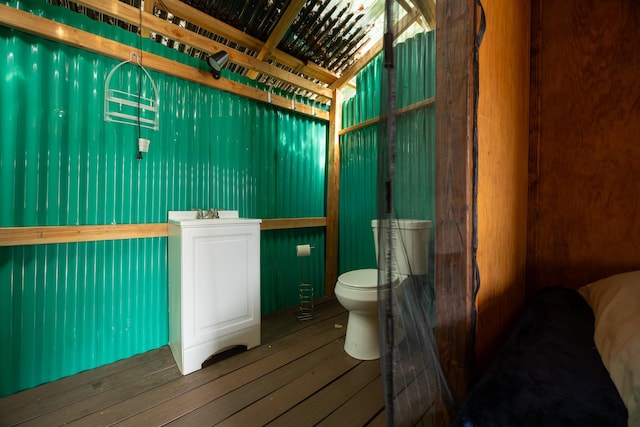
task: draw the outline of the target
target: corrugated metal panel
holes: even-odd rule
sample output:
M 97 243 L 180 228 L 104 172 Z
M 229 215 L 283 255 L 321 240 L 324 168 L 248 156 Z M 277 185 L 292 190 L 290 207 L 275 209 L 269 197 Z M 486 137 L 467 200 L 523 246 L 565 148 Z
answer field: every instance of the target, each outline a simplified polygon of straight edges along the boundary
M 339 271 L 342 272 L 360 268 L 372 268 L 376 267 L 371 220 L 377 217 L 376 203 L 377 193 L 377 175 L 378 125 L 372 125 L 341 136 L 340 143 L 341 168 L 340 177 L 340 192 Z M 356 95 L 343 104 L 342 128 L 346 128 L 380 116 L 382 56 L 379 55 L 356 76 Z
M 324 179 L 328 128 L 326 123 L 151 71 L 160 93 L 160 129 L 156 132 L 142 129 L 142 136 L 151 139 L 150 151 L 137 161 L 137 127 L 105 122 L 102 117 L 105 75 L 119 62 L 0 27 L 0 53 L 3 78 L 0 82 L 0 199 L 0 226 L 111 224 L 166 222 L 167 211 L 206 207 L 238 209 L 243 217 L 265 218 L 324 215 Z M 0 340 L 10 345 L 0 353 L 0 395 L 6 394 L 163 345 L 167 343 L 166 238 L 0 248 Z M 272 231 L 264 234 L 262 273 L 263 314 L 292 304 L 290 286 L 299 282 L 291 256 L 297 243 L 316 243 L 317 253 L 324 254 L 324 230 L 306 229 L 295 231 Z M 66 23 L 134 45 L 138 42 L 131 34 L 55 7 Z M 320 293 L 324 280 L 324 257 L 309 257 L 310 277 Z M 126 66 L 115 82 L 136 92 L 139 73 L 135 66 Z M 148 50 L 189 62 L 197 61 L 146 40 Z M 147 82 L 143 81 L 143 91 L 151 91 Z
M 373 125 L 342 135 L 340 143 L 341 157 L 340 200 L 339 272 L 361 268 L 372 268 L 376 266 L 371 220 L 377 217 L 377 158 L 379 125 Z M 394 208 L 396 217 L 418 219 L 434 219 L 435 211 L 435 109 L 433 105 L 399 116 L 397 121 L 396 142 L 396 165 L 394 185 Z M 397 75 L 397 108 L 401 108 L 435 96 L 435 31 L 424 34 L 418 34 L 395 48 Z M 380 91 L 383 86 L 382 58 L 380 55 L 357 76 L 357 95 L 343 104 L 343 129 L 379 116 L 381 105 Z
M 317 229 L 297 229 L 278 231 L 266 231 L 262 233 L 261 244 L 262 255 L 261 259 L 262 265 L 269 264 L 269 268 L 263 270 L 262 279 L 270 283 L 272 292 L 262 292 L 261 297 L 262 306 L 278 308 L 297 306 L 299 301 L 298 292 L 298 285 L 304 282 L 313 285 L 316 298 L 324 295 L 325 261 L 325 248 L 324 229 Z M 309 257 L 296 257 L 296 248 L 297 244 L 310 244 L 314 246 Z
M 164 345 L 167 341 L 166 286 L 166 239 L 148 239 L 0 248 L 0 266 L 2 313 L 0 335 L 4 344 L 0 357 L 1 394 L 5 395 L 12 392 Z
M 419 34 L 397 46 L 395 50 L 396 57 L 397 79 L 397 108 L 401 108 L 435 96 L 435 64 L 436 56 L 435 31 Z
M 420 109 L 398 116 L 396 138 L 396 163 L 394 189 L 394 208 L 398 218 L 434 219 L 435 213 L 435 103 L 429 107 Z M 398 72 L 398 109 L 435 96 L 435 32 L 420 34 L 406 41 L 396 49 L 396 56 Z
M 376 202 L 377 192 L 377 126 L 370 126 L 345 135 L 341 139 L 340 148 L 341 154 L 339 240 L 339 268 L 340 272 L 361 268 L 372 268 L 376 267 L 373 235 L 371 228 L 371 220 L 377 218 Z

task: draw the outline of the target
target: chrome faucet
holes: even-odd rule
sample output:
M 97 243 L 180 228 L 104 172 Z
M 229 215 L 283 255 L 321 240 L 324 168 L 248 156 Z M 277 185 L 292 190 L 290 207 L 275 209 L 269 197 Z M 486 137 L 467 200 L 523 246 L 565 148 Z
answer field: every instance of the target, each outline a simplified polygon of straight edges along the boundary
M 192 211 L 197 211 L 196 218 L 197 219 L 218 219 L 219 217 L 218 209 L 215 209 L 211 208 L 207 210 L 205 210 L 198 208 L 193 208 Z

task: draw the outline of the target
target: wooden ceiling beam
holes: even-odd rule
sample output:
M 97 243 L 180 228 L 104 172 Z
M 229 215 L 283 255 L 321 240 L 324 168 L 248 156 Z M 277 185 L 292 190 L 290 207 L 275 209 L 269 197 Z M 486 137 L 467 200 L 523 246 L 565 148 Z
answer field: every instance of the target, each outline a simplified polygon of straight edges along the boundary
M 255 59 L 262 60 L 269 60 L 277 46 L 283 38 L 293 22 L 298 15 L 305 4 L 307 0 L 292 0 L 291 2 L 280 18 L 274 29 L 258 53 Z M 250 71 L 246 76 L 254 80 L 258 75 L 258 73 L 254 71 Z
M 184 3 L 179 0 L 164 0 L 157 2 L 156 7 L 197 26 L 235 43 L 254 51 L 258 51 L 263 47 L 263 42 L 256 38 L 234 27 Z
M 224 49 L 228 53 L 230 61 L 241 66 L 254 70 L 313 93 L 329 98 L 332 96 L 332 90 L 260 60 L 222 44 L 147 13 L 142 13 L 142 27 L 149 30 L 211 54 Z M 118 1 L 112 2 L 105 2 L 101 0 L 75 0 L 76 3 L 117 18 L 125 22 L 135 25 L 140 25 L 140 10 Z
M 396 0 L 406 12 L 407 14 L 414 15 L 421 15 L 421 13 L 414 7 L 412 3 L 410 3 L 406 0 Z M 422 27 L 424 31 L 428 31 L 432 29 L 432 28 L 427 27 L 429 26 L 425 24 L 426 21 L 422 19 L 416 18 L 416 22 Z
M 430 29 L 432 30 L 436 28 L 436 9 L 435 0 L 411 0 L 417 8 L 421 13 Z
M 264 45 L 262 41 L 231 26 L 209 15 L 186 4 L 179 0 L 163 0 L 161 2 L 156 0 L 156 7 L 166 11 L 210 32 L 220 36 L 232 42 L 257 52 L 261 51 Z M 338 77 L 336 74 L 315 64 L 311 64 L 301 60 L 285 52 L 275 49 L 272 52 L 273 59 L 279 63 L 287 67 L 326 84 L 332 84 Z

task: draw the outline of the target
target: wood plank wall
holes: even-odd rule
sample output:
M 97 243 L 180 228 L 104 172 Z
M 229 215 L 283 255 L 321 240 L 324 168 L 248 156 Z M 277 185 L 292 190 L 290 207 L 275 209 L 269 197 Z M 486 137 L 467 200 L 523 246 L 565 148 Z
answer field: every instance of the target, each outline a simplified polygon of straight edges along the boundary
M 480 277 L 480 286 L 477 298 L 476 351 L 479 371 L 483 371 L 504 338 L 524 301 L 525 289 L 527 214 L 527 173 L 529 130 L 529 79 L 530 3 L 510 0 L 482 0 L 486 16 L 486 31 L 480 50 L 478 124 L 478 245 L 477 260 Z
M 574 288 L 609 275 L 640 268 L 640 78 L 640 3 L 636 0 L 534 0 L 532 4 L 534 24 L 533 45 L 539 48 L 533 51 L 532 114 L 530 191 L 527 260 L 527 291 L 530 296 L 545 286 L 560 285 Z

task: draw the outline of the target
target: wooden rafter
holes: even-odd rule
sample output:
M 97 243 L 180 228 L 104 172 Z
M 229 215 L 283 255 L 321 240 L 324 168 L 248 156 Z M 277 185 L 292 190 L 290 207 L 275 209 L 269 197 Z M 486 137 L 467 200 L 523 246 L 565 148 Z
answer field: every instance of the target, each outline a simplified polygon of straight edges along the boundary
M 305 4 L 307 0 L 292 0 L 288 7 L 282 15 L 271 34 L 258 53 L 255 59 L 262 60 L 268 60 L 271 56 L 293 22 L 298 15 Z M 249 78 L 254 79 L 258 76 L 258 73 L 254 71 L 250 71 L 247 75 Z
M 179 0 L 162 0 L 162 2 L 156 2 L 156 7 L 163 9 L 197 26 L 239 45 L 258 52 L 263 48 L 264 44 L 262 41 L 243 32 L 211 16 L 188 5 Z M 336 74 L 315 64 L 309 64 L 282 51 L 274 49 L 271 54 L 276 61 L 284 66 L 302 73 L 323 83 L 330 84 L 334 82 L 338 77 Z
M 414 15 L 421 15 L 421 14 L 412 4 L 407 1 L 409 0 L 396 0 L 399 5 L 405 10 L 407 14 Z M 417 23 L 422 27 L 424 31 L 428 31 L 433 29 L 434 27 L 431 28 L 426 25 L 425 20 L 420 19 L 416 19 Z
M 157 2 L 156 7 L 199 27 L 235 43 L 254 51 L 260 50 L 263 44 L 260 40 L 238 29 L 205 13 L 186 4 L 179 0 L 163 0 Z
M 154 9 L 155 0 L 145 0 L 142 6 L 144 12 L 152 14 Z M 146 29 L 141 29 L 141 36 L 145 38 L 148 38 L 150 34 L 148 30 Z
M 327 98 L 331 98 L 332 91 L 324 86 L 317 84 L 295 74 L 286 71 L 273 65 L 266 63 L 246 54 L 188 30 L 147 13 L 142 13 L 142 27 L 151 31 L 181 42 L 210 54 L 222 50 L 228 51 L 230 61 L 247 68 L 255 70 L 287 83 Z M 101 0 L 76 0 L 76 3 L 115 17 L 130 24 L 139 25 L 140 17 L 139 9 L 120 2 L 105 2 Z
M 412 0 L 412 1 L 421 13 L 430 29 L 435 29 L 436 21 L 436 9 L 435 0 Z

